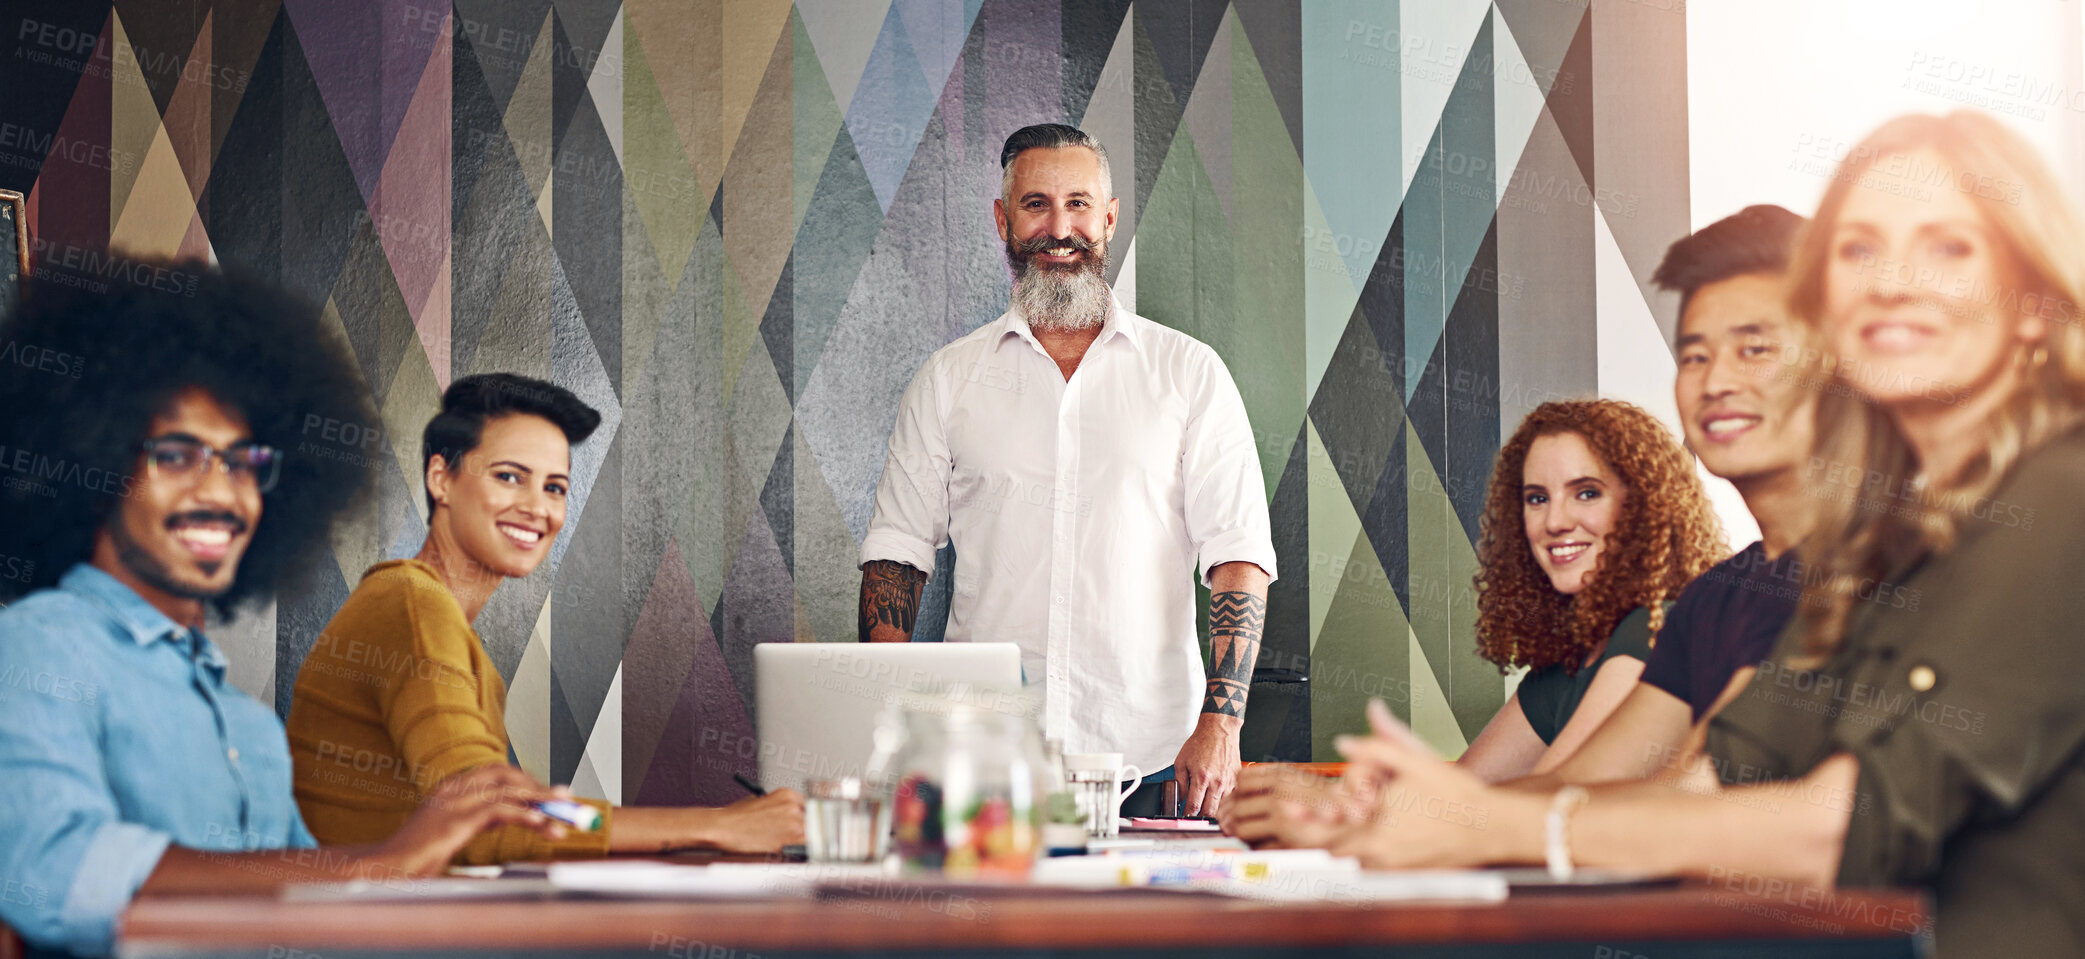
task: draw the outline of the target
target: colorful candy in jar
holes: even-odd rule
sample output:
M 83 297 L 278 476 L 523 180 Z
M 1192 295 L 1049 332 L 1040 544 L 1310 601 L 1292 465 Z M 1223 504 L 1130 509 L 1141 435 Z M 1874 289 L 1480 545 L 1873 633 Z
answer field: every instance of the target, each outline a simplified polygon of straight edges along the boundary
M 938 869 L 943 868 L 947 853 L 943 819 L 941 789 L 923 776 L 914 774 L 901 781 L 896 791 L 893 804 L 894 842 L 899 855 L 907 864 L 917 868 Z

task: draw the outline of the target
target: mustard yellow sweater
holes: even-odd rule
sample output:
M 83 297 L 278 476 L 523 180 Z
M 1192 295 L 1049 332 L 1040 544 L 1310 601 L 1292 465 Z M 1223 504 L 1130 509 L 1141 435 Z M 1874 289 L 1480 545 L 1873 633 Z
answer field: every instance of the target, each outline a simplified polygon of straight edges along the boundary
M 382 842 L 401 827 L 435 785 L 455 774 L 484 765 L 508 762 L 509 744 L 504 724 L 506 687 L 461 608 L 432 567 L 415 560 L 395 560 L 373 566 L 321 634 L 297 675 L 287 730 L 294 766 L 294 795 L 311 832 L 323 845 Z M 474 864 L 604 856 L 608 845 L 608 804 L 587 800 L 603 814 L 604 828 L 596 832 L 570 831 L 563 841 L 551 842 L 529 828 L 505 827 L 482 833 L 458 854 L 456 862 Z

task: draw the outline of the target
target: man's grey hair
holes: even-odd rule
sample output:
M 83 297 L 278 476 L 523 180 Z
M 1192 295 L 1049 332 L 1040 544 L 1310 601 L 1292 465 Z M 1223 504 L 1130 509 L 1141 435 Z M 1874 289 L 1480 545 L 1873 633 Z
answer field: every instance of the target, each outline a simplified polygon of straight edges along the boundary
M 1021 153 L 1031 149 L 1044 148 L 1083 147 L 1093 152 L 1098 162 L 1101 195 L 1097 199 L 1103 202 L 1113 197 L 1110 167 L 1107 152 L 1098 139 L 1083 131 L 1068 125 L 1051 123 L 1032 125 L 1019 129 L 1008 137 L 1001 151 L 1002 175 L 1002 197 L 1010 206 L 1012 199 L 1012 161 Z

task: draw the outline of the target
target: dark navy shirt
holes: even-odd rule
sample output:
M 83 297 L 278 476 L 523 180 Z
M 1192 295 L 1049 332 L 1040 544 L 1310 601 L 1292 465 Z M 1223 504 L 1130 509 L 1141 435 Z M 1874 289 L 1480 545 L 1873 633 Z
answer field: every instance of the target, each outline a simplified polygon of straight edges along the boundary
M 1600 670 L 1613 658 L 1624 656 L 1644 661 L 1650 652 L 1649 609 L 1638 606 L 1617 625 L 1594 662 L 1572 673 L 1563 663 L 1528 672 L 1516 689 L 1516 697 L 1529 724 L 1546 745 L 1550 745 L 1568 724 Z
M 1802 589 L 1802 566 L 1792 548 L 1776 559 L 1767 559 L 1762 543 L 1756 542 L 1688 583 L 1671 609 L 1652 649 L 1640 682 L 1648 683 L 1688 703 L 1697 722 L 1722 694 L 1731 677 L 1741 668 L 1756 666 L 1768 657 L 1782 629 L 1797 609 Z

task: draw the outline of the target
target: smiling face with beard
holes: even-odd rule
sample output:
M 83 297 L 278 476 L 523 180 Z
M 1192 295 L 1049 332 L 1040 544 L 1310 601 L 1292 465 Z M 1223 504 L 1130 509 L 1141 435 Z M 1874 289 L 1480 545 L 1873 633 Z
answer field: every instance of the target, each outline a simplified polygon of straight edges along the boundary
M 1006 241 L 1006 255 L 1014 276 L 1012 301 L 1034 329 L 1069 332 L 1102 325 L 1107 316 L 1112 297 L 1104 276 L 1108 253 L 1105 239 L 1091 243 L 1075 233 L 1065 237 L 1038 236 L 1025 242 Z M 1038 255 L 1049 257 L 1052 251 L 1075 257 L 1072 263 L 1038 262 Z
M 1036 331 L 1073 332 L 1100 327 L 1106 320 L 1113 302 L 1104 274 L 1118 203 L 1107 191 L 1096 154 L 1080 146 L 1028 149 L 1014 158 L 1008 170 L 1006 197 L 994 202 L 994 210 L 1014 280 L 1011 301 Z

